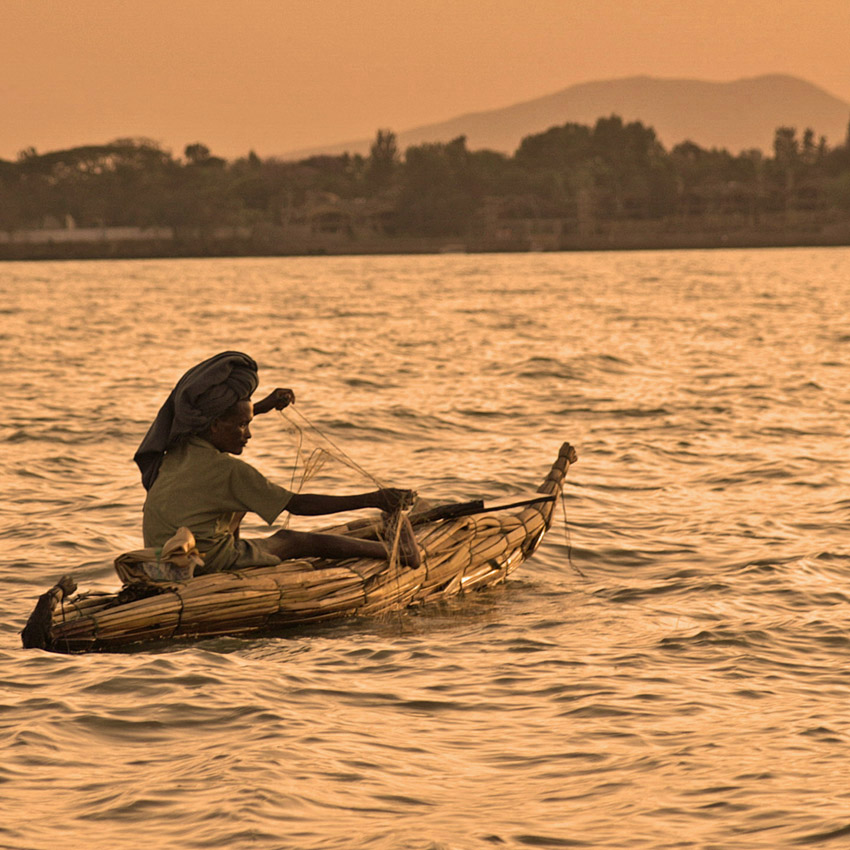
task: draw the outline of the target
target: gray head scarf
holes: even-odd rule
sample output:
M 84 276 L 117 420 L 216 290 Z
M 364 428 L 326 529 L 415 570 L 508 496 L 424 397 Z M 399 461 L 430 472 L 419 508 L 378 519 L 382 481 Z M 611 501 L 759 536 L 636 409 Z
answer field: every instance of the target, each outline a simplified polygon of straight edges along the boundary
M 240 400 L 249 398 L 258 386 L 257 363 L 246 354 L 234 351 L 225 351 L 196 365 L 182 376 L 161 408 L 135 454 L 134 459 L 141 471 L 143 484 L 148 491 L 156 479 L 164 454 L 182 438 L 205 431 L 212 422 Z

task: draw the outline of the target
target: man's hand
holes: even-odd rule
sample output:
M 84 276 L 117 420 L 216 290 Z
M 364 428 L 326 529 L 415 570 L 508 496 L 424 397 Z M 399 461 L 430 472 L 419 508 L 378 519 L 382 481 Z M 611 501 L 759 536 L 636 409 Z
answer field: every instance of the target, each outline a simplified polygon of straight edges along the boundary
M 255 416 L 264 414 L 272 410 L 281 410 L 295 402 L 295 395 L 293 389 L 283 388 L 276 388 L 265 398 L 253 404 L 253 412 Z
M 395 488 L 387 488 L 376 491 L 376 507 L 385 512 L 391 513 L 400 508 L 403 509 L 409 508 L 414 503 L 416 496 L 415 491 Z

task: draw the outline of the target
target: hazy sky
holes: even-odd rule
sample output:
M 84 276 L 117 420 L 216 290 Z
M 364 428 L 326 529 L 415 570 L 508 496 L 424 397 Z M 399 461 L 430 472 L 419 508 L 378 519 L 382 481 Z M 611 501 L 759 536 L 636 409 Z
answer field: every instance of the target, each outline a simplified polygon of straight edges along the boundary
M 200 141 L 229 159 L 254 150 L 263 157 L 326 143 L 371 137 L 379 126 L 399 131 L 548 94 L 577 83 L 642 74 L 724 81 L 774 72 L 794 74 L 850 101 L 850 0 L 136 0 L 0 0 L 0 158 L 12 158 L 31 145 L 41 152 L 128 136 L 149 136 L 178 155 L 188 143 Z

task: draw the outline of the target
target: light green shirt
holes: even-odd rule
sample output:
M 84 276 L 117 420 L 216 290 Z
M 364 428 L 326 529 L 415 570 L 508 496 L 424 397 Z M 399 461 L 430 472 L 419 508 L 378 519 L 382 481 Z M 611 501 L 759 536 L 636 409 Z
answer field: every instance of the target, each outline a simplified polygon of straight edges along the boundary
M 217 448 L 199 436 L 192 436 L 165 454 L 158 475 L 147 496 L 144 507 L 143 524 L 144 543 L 146 547 L 160 547 L 182 526 L 188 527 L 195 537 L 198 548 L 205 561 L 202 572 L 214 572 L 236 566 L 249 566 L 244 560 L 259 561 L 258 565 L 278 563 L 276 557 L 236 539 L 232 530 L 236 515 L 246 512 L 256 513 L 268 523 L 272 523 L 285 508 L 292 496 L 291 492 L 271 482 L 249 464 Z

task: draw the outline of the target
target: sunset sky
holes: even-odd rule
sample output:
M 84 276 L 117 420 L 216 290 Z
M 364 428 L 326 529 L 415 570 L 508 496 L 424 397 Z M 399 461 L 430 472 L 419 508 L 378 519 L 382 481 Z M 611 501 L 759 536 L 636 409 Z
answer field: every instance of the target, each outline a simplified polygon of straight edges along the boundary
M 584 82 L 643 74 L 722 81 L 776 72 L 796 75 L 850 101 L 850 0 L 146 0 L 0 0 L 0 158 L 11 159 L 31 145 L 41 152 L 128 136 L 146 136 L 179 155 L 187 143 L 200 141 L 228 159 L 254 151 L 266 157 L 308 147 L 373 136 L 379 126 L 402 131 L 462 114 L 510 105 Z

